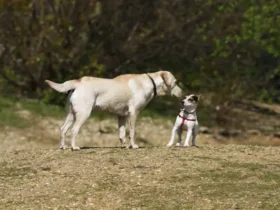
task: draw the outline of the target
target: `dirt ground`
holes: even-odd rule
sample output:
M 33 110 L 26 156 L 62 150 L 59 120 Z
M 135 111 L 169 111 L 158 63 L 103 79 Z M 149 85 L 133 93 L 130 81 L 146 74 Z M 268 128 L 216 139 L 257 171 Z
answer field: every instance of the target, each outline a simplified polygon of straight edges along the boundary
M 68 150 L 62 151 L 53 147 L 41 149 L 37 148 L 8 151 L 1 151 L 0 174 L 1 183 L 0 188 L 0 209 L 7 209 L 279 209 L 280 180 L 279 147 L 246 146 L 238 145 L 200 145 L 199 148 L 183 148 L 147 147 L 136 150 L 111 147 L 102 148 L 94 147 L 75 152 Z
M 272 145 L 279 145 L 279 139 L 270 135 L 254 134 L 247 135 L 241 139 L 218 139 L 209 134 L 200 133 L 197 140 L 198 148 L 166 148 L 173 122 L 147 118 L 139 119 L 137 126 L 137 137 L 136 142 L 142 147 L 136 150 L 120 148 L 117 131 L 117 123 L 115 119 L 108 119 L 100 121 L 92 119 L 83 127 L 77 141 L 78 145 L 85 148 L 80 151 L 73 152 L 69 149 L 63 151 L 58 149 L 59 143 L 59 130 L 62 120 L 47 118 L 38 119 L 36 126 L 20 129 L 5 127 L 0 134 L 2 145 L 0 149 L 0 209 L 280 209 L 280 171 L 279 156 L 280 148 Z M 251 146 L 251 144 L 266 145 L 266 146 Z

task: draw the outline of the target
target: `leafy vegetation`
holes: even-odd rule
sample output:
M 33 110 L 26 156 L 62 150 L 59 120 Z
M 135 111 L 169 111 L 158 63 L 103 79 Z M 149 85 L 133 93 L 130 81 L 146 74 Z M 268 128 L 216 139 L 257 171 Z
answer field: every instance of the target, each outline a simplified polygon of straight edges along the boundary
M 80 1 L 76 0 L 70 1 L 33 1 L 25 2 L 18 0 L 0 0 L 0 7 L 0 74 L 4 78 L 0 81 L 2 92 L 10 92 L 41 99 L 48 103 L 62 104 L 63 97 L 45 88 L 44 81 L 47 77 L 57 81 L 61 81 L 86 75 L 101 76 L 110 78 L 123 73 L 138 73 L 156 70 L 160 67 L 171 71 L 179 78 L 187 91 L 211 92 L 217 95 L 215 103 L 231 102 L 242 97 L 259 99 L 270 102 L 279 102 L 279 85 L 280 69 L 279 65 L 280 31 L 280 6 L 278 1 L 270 0 L 202 1 L 198 0 L 190 1 L 173 1 L 163 0 L 147 1 L 137 0 L 132 2 L 128 1 L 102 1 L 92 0 Z

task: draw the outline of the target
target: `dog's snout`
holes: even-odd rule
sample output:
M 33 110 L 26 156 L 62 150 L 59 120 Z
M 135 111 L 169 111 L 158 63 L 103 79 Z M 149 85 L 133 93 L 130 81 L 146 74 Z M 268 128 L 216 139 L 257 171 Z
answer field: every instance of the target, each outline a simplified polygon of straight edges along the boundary
M 184 105 L 184 100 L 183 101 L 182 99 L 181 104 Z

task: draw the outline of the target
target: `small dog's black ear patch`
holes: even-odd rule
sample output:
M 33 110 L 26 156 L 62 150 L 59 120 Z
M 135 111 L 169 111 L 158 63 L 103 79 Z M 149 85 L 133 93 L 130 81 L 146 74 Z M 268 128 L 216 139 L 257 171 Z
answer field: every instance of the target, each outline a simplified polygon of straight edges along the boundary
M 198 100 L 198 97 L 194 95 L 193 97 L 192 95 L 193 101 L 194 99 L 197 103 Z

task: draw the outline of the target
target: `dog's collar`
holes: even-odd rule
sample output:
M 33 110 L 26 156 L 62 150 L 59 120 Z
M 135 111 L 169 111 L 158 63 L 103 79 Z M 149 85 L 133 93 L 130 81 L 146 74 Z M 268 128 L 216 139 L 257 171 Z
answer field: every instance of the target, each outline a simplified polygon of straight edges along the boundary
M 185 109 L 182 109 L 180 110 L 187 114 L 194 114 L 195 112 L 196 111 L 190 112 L 186 111 Z
M 147 75 L 151 81 L 153 85 L 153 90 L 154 94 L 153 97 L 154 99 L 157 95 L 157 90 L 155 82 L 152 77 L 148 74 Z

